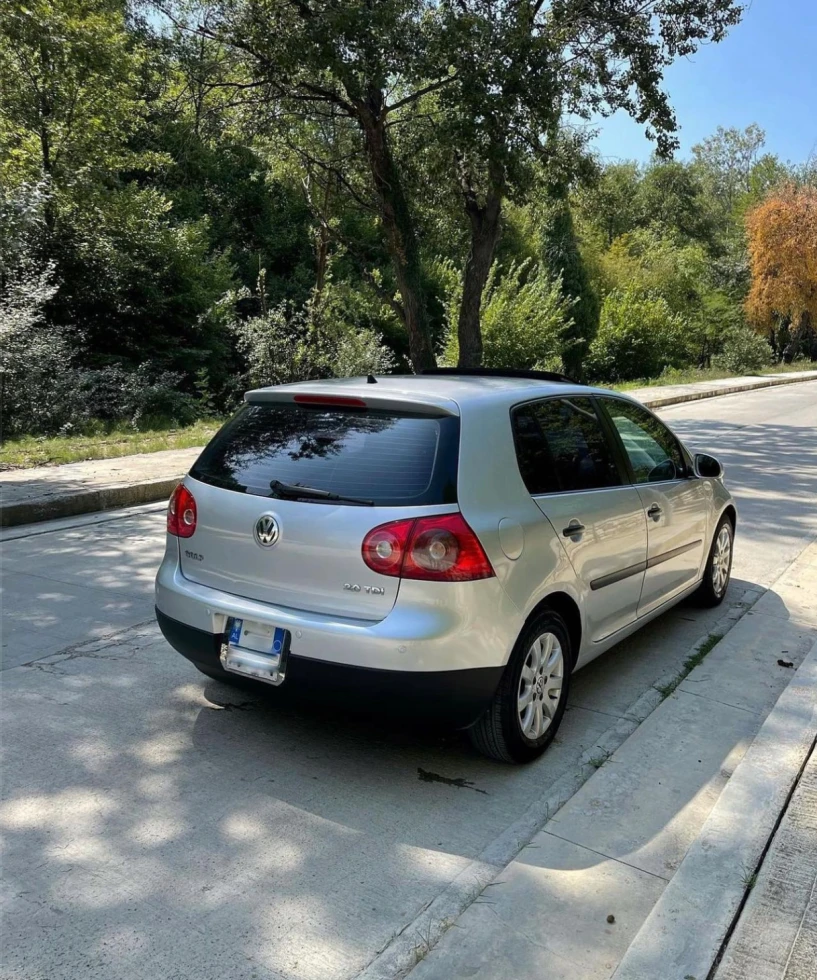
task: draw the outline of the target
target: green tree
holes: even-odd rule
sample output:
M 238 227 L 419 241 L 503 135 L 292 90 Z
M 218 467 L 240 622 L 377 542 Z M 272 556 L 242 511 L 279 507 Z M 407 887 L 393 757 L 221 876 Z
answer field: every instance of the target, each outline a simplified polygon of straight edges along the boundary
M 39 179 L 44 176 L 57 184 L 82 182 L 91 175 L 124 163 L 125 138 L 139 123 L 144 105 L 140 85 L 141 51 L 126 29 L 123 0 L 7 0 L 0 9 L 0 143 L 6 179 Z
M 703 206 L 703 188 L 694 169 L 690 165 L 676 161 L 663 161 L 654 159 L 645 170 L 637 191 L 636 206 L 639 212 L 639 223 L 640 227 L 657 226 L 666 233 L 679 235 L 687 239 L 711 244 L 713 231 L 706 210 Z
M 666 367 L 684 363 L 684 343 L 685 323 L 682 317 L 674 313 L 663 298 L 643 294 L 635 290 L 613 290 L 605 297 L 602 307 L 599 330 L 590 348 L 587 364 L 589 374 L 594 378 L 610 382 L 656 377 Z
M 642 174 L 638 164 L 632 160 L 599 167 L 595 179 L 577 188 L 573 200 L 581 230 L 596 233 L 603 247 L 609 248 L 618 237 L 631 231 L 639 225 L 641 217 L 638 211 L 637 197 Z
M 760 152 L 765 144 L 765 132 L 756 124 L 751 124 L 744 130 L 719 126 L 714 134 L 692 148 L 694 161 L 708 192 L 717 204 L 723 220 L 731 216 L 739 200 L 750 191 L 752 174 L 760 160 Z
M 541 234 L 541 249 L 543 261 L 551 276 L 559 278 L 563 295 L 571 301 L 571 325 L 565 330 L 562 340 L 562 358 L 566 372 L 579 377 L 583 372 L 583 362 L 590 344 L 597 333 L 599 322 L 599 301 L 590 281 L 578 243 L 566 187 L 562 185 L 554 188 L 550 195 L 551 201 L 545 212 Z
M 551 278 L 547 269 L 527 261 L 518 265 L 514 264 L 501 276 L 497 264 L 491 270 L 482 300 L 483 363 L 486 367 L 499 368 L 562 369 L 562 355 L 569 342 L 573 301 L 564 297 L 561 280 Z M 459 360 L 457 323 L 460 304 L 456 289 L 452 293 L 449 311 L 449 331 L 444 355 L 447 363 L 456 364 Z
M 602 8 L 574 0 L 545 5 L 539 0 L 510 4 L 488 0 L 389 0 L 363 4 L 346 0 L 325 5 L 305 0 L 238 0 L 213 6 L 217 14 L 206 23 L 189 23 L 185 26 L 245 56 L 249 83 L 274 94 L 285 117 L 313 120 L 340 115 L 355 126 L 396 279 L 413 362 L 418 369 L 433 362 L 415 207 L 405 173 L 394 151 L 394 126 L 418 126 L 440 147 L 439 160 L 450 159 L 449 172 L 460 189 L 470 232 L 459 321 L 461 357 L 464 363 L 480 359 L 479 305 L 498 239 L 503 198 L 516 186 L 524 188 L 526 168 L 548 148 L 548 136 L 563 111 L 588 117 L 600 109 L 624 109 L 644 122 L 664 152 L 674 146 L 675 121 L 661 83 L 664 67 L 705 40 L 720 40 L 739 18 L 740 9 L 733 0 L 719 0 L 704 7 L 693 0 L 679 0 L 671 4 L 621 0 Z M 177 21 L 178 10 L 161 5 Z

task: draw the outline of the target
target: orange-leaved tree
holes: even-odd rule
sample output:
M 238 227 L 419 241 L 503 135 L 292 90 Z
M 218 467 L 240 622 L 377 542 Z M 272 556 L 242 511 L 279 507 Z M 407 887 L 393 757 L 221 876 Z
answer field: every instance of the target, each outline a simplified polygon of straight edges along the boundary
M 814 329 L 817 324 L 817 187 L 787 185 L 771 194 L 759 205 L 747 214 L 746 222 L 749 256 L 752 281 L 746 304 L 747 316 L 757 328 L 773 331 L 779 323 L 789 323 L 793 339 L 798 338 L 806 350 L 814 347 Z

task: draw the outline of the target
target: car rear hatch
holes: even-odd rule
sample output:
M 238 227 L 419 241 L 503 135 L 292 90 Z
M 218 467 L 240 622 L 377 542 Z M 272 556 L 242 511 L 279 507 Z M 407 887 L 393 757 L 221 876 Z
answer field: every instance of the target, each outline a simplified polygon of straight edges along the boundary
M 280 397 L 248 402 L 205 448 L 185 482 L 195 498 L 197 519 L 194 535 L 179 541 L 182 572 L 189 580 L 233 594 L 291 608 L 368 620 L 383 619 L 396 600 L 400 579 L 377 574 L 364 563 L 360 548 L 369 530 L 388 521 L 456 510 L 456 474 L 459 438 L 459 417 L 436 407 L 337 396 L 301 395 L 282 389 Z M 345 499 L 317 496 L 330 493 Z

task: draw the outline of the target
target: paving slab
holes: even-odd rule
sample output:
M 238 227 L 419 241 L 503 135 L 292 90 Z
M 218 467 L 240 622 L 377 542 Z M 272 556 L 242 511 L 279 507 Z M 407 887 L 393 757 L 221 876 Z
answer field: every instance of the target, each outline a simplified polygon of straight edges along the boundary
M 163 551 L 164 514 L 156 510 L 101 524 L 65 529 L 59 533 L 18 535 L 5 531 L 0 546 L 2 628 L 0 632 L 0 669 L 5 670 L 52 655 L 74 645 L 94 639 L 102 639 L 135 624 L 153 619 L 153 579 Z
M 647 719 L 605 765 L 548 824 L 546 831 L 667 880 L 676 870 L 757 731 L 761 719 L 752 712 L 722 704 L 715 708 L 710 700 L 683 693 L 673 694 Z
M 554 836 L 541 834 L 481 897 L 446 936 L 446 941 L 435 949 L 411 972 L 412 980 L 440 980 L 445 977 L 474 979 L 533 977 L 555 980 L 606 980 L 666 884 L 664 880 Z M 578 920 L 572 911 L 578 898 L 584 906 L 584 913 Z M 422 936 L 417 935 L 418 955 L 423 953 Z M 612 913 L 615 922 L 607 922 Z
M 654 980 L 658 975 L 670 978 L 707 977 L 737 912 L 774 829 L 817 736 L 817 641 L 778 701 L 675 874 L 614 973 L 615 980 Z
M 813 751 L 760 869 L 754 885 L 715 974 L 715 980 L 814 980 L 817 976 L 817 754 Z
M 474 976 L 482 980 L 535 980 L 563 976 L 610 980 L 704 980 L 743 895 L 746 877 L 755 867 L 817 728 L 817 628 L 785 614 L 786 600 L 774 588 L 764 616 L 748 613 L 668 699 L 664 700 L 597 771 L 481 896 L 454 922 L 437 945 L 411 973 L 411 980 L 458 980 Z M 796 567 L 809 570 L 816 547 L 812 544 Z M 782 592 L 792 600 L 795 568 Z M 785 650 L 792 668 L 777 665 Z M 742 769 L 748 756 L 754 764 Z
M 811 627 L 756 614 L 757 604 L 716 646 L 694 672 L 681 683 L 677 691 L 713 700 L 717 691 L 717 702 L 764 715 L 773 708 L 780 694 L 781 687 L 799 666 L 813 644 L 814 631 Z

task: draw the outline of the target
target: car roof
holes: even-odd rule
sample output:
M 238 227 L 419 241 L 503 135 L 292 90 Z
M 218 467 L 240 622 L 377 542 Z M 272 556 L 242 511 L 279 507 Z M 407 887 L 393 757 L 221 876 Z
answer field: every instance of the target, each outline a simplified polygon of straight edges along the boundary
M 510 405 L 530 399 L 552 395 L 586 395 L 594 393 L 619 394 L 602 389 L 578 384 L 529 378 L 493 376 L 407 374 L 407 375 L 376 375 L 376 383 L 371 383 L 364 377 L 323 379 L 268 387 L 247 392 L 245 399 L 249 401 L 265 401 L 290 392 L 294 394 L 331 394 L 390 402 L 422 403 L 450 410 L 453 405 L 464 408 L 473 403 L 490 401 Z

